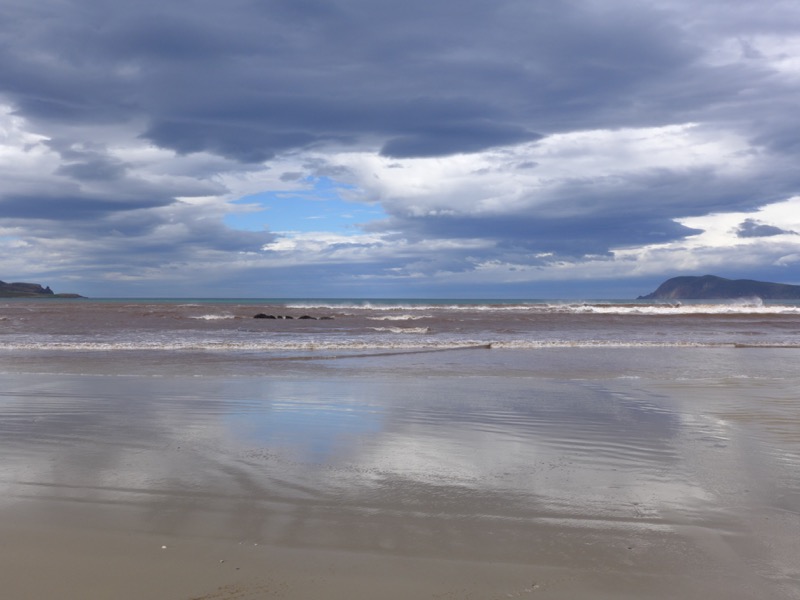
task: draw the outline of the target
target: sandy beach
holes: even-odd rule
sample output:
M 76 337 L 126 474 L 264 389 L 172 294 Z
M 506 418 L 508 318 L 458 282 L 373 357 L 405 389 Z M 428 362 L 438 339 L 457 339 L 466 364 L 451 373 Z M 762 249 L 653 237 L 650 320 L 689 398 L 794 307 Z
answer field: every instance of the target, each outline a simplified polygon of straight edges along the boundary
M 267 376 L 233 376 L 222 368 L 201 374 L 156 360 L 123 370 L 125 355 L 61 362 L 58 373 L 35 373 L 31 362 L 4 372 L 0 405 L 3 451 L 0 566 L 5 597 L 78 599 L 347 598 L 800 598 L 799 434 L 795 379 L 765 377 L 795 359 L 794 350 L 754 351 L 742 368 L 742 377 L 656 378 L 619 376 L 634 358 L 618 353 L 618 372 L 610 371 L 607 353 L 575 349 L 546 357 L 535 352 L 448 353 L 285 363 Z M 701 350 L 682 359 L 687 365 L 746 359 L 747 349 Z M 667 359 L 680 368 L 674 349 L 638 356 L 640 372 Z M 546 377 L 537 368 L 554 373 L 582 363 L 581 378 Z
M 800 600 L 800 0 L 381 0 L 0 0 L 0 600 Z
M 706 598 L 792 597 L 765 592 L 764 584 L 744 576 L 697 569 L 685 570 L 687 564 L 652 564 L 608 539 L 600 548 L 582 549 L 559 560 L 560 566 L 542 562 L 527 565 L 514 562 L 403 556 L 379 551 L 357 552 L 345 547 L 335 550 L 264 546 L 185 536 L 178 537 L 87 531 L 82 528 L 24 526 L 19 529 L 3 529 L 4 593 L 11 598 L 65 598 L 138 600 L 145 598 L 198 600 L 236 598 L 244 599 L 325 597 L 334 599 L 380 597 L 394 599 L 417 598 Z M 621 555 L 611 560 L 611 552 Z

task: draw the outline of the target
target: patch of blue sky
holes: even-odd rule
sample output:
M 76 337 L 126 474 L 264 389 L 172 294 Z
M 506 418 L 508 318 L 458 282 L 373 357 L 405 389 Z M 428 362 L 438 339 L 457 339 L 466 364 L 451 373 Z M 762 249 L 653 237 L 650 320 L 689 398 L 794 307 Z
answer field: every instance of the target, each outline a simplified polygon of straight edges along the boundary
M 253 211 L 229 214 L 224 218 L 225 224 L 234 229 L 252 231 L 262 231 L 266 229 L 272 232 L 303 232 L 322 231 L 343 234 L 356 234 L 360 223 L 386 218 L 386 214 L 379 205 L 369 205 L 343 200 L 343 193 L 354 188 L 326 177 L 305 179 L 310 187 L 305 190 L 279 191 L 267 191 L 247 196 L 235 201 L 235 203 L 261 207 Z

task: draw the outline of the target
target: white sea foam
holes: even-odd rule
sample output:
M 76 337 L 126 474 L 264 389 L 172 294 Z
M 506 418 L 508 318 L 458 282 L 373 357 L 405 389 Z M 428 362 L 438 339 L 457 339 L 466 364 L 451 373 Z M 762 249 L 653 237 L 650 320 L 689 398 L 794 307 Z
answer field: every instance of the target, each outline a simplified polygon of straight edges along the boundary
M 758 299 L 753 300 L 732 301 L 728 303 L 658 304 L 604 304 L 600 303 L 564 304 L 548 305 L 548 312 L 553 312 L 585 314 L 632 315 L 666 316 L 675 315 L 699 315 L 703 314 L 724 315 L 780 315 L 784 314 L 791 315 L 800 314 L 800 306 L 794 305 L 766 305 Z
M 329 302 L 314 302 L 288 303 L 286 308 L 309 310 L 320 309 L 358 311 L 404 311 L 408 312 L 453 311 L 463 312 L 470 311 L 513 311 L 528 310 L 535 306 L 545 306 L 541 304 L 503 304 L 457 303 L 458 302 L 440 304 L 404 302 L 392 303 L 386 303 L 365 301 L 361 302 L 333 301 Z
M 432 317 L 429 315 L 416 315 L 402 314 L 400 315 L 389 315 L 373 317 L 367 317 L 368 320 L 383 321 L 403 321 L 418 320 Z
M 425 327 L 406 328 L 394 327 L 374 327 L 368 329 L 378 332 L 386 332 L 400 334 L 423 334 L 429 332 L 429 328 Z
M 226 314 L 222 315 L 210 314 L 205 314 L 207 315 L 192 316 L 188 317 L 192 319 L 205 320 L 221 320 L 232 319 L 236 318 L 235 315 Z
M 625 348 L 677 348 L 710 347 L 733 347 L 734 343 L 678 342 L 642 341 L 602 340 L 551 340 L 545 341 L 514 340 L 494 342 L 490 343 L 493 349 L 536 349 L 559 348 L 612 348 L 616 349 Z
M 499 341 L 491 342 L 476 340 L 471 341 L 439 340 L 409 336 L 402 336 L 390 339 L 385 337 L 367 340 L 275 340 L 222 342 L 218 341 L 122 341 L 92 342 L 88 341 L 58 342 L 53 341 L 0 343 L 0 352 L 33 351 L 97 352 L 102 351 L 198 351 L 237 352 L 333 351 L 404 350 L 436 350 L 476 348 L 490 348 L 496 350 L 538 350 L 566 348 L 603 348 L 616 349 L 635 348 L 735 348 L 741 345 L 732 343 L 678 342 L 643 341 L 635 342 L 617 340 L 605 341 L 589 340 L 511 341 Z M 800 344 L 762 345 L 745 346 L 751 348 L 800 348 Z
M 783 303 L 765 303 L 759 298 L 744 298 L 732 300 L 715 302 L 688 301 L 671 303 L 646 301 L 616 302 L 570 302 L 566 301 L 546 303 L 541 302 L 500 304 L 496 303 L 455 303 L 451 304 L 354 302 L 324 302 L 318 303 L 308 302 L 287 304 L 288 308 L 311 310 L 317 309 L 354 311 L 347 314 L 358 314 L 362 311 L 377 312 L 396 312 L 403 311 L 403 315 L 370 318 L 392 319 L 429 318 L 429 314 L 416 316 L 416 313 L 467 312 L 523 313 L 540 314 L 556 313 L 630 315 L 654 315 L 733 314 L 795 315 L 800 314 L 800 304 L 791 302 Z

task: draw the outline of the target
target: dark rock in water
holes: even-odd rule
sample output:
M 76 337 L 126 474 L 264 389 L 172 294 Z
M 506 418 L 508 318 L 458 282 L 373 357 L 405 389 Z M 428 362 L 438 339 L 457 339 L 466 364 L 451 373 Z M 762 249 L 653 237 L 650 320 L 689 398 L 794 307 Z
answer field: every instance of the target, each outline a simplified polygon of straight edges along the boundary
M 800 286 L 741 279 L 733 280 L 711 275 L 700 276 L 702 277 L 686 276 L 671 278 L 660 285 L 656 291 L 650 294 L 638 297 L 638 299 L 728 299 L 757 297 L 763 299 L 777 299 L 781 300 L 800 299 Z
M 290 320 L 295 319 L 295 316 L 287 315 L 274 315 L 262 313 L 258 313 L 252 318 L 259 319 L 271 319 Z M 303 315 L 297 318 L 299 320 L 331 320 L 334 318 L 330 316 L 317 317 L 309 315 Z
M 0 297 L 18 297 L 41 298 L 83 298 L 79 294 L 63 293 L 55 294 L 49 286 L 44 287 L 39 284 L 22 282 L 8 283 L 0 281 Z

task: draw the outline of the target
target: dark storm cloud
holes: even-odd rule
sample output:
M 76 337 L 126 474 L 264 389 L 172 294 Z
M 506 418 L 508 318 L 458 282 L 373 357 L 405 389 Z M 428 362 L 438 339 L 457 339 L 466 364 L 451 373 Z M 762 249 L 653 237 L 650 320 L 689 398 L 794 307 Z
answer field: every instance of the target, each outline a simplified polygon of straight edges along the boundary
M 39 2 L 28 11 L 20 3 L 8 17 L 20 26 L 4 48 L 3 86 L 25 115 L 49 119 L 102 118 L 112 115 L 144 116 L 152 122 L 144 134 L 157 143 L 182 151 L 205 149 L 248 161 L 315 141 L 375 134 L 388 135 L 384 152 L 426 156 L 473 150 L 523 139 L 529 133 L 671 121 L 679 111 L 699 115 L 767 76 L 765 72 L 741 66 L 730 72 L 697 66 L 702 40 L 690 37 L 672 13 L 638 3 L 613 3 L 606 8 L 582 2 L 461 2 L 455 11 L 451 2 L 412 0 L 402 4 L 357 0 L 345 3 L 229 2 L 164 3 L 147 0 L 128 5 L 97 0 L 62 3 Z M 463 118 L 440 127 L 439 113 L 424 110 L 428 100 Z M 397 106 L 422 100 L 419 107 L 402 116 Z M 465 119 L 462 107 L 484 106 Z M 200 135 L 183 122 L 207 130 Z M 250 109 L 240 106 L 249 97 Z
M 89 144 L 77 147 L 58 139 L 48 139 L 45 145 L 58 153 L 62 160 L 61 165 L 53 172 L 58 175 L 63 175 L 74 180 L 85 181 L 113 181 L 122 179 L 126 175 L 127 165 L 109 156 L 107 148 L 100 144 Z
M 88 219 L 92 219 L 114 213 L 163 206 L 171 203 L 173 199 L 153 199 L 143 198 L 111 199 L 86 195 L 38 195 L 8 195 L 0 198 L 0 216 L 5 219 L 24 219 L 62 221 L 82 221 Z
M 494 241 L 495 245 L 489 250 L 473 251 L 471 255 L 495 258 L 510 251 L 532 253 L 555 253 L 564 257 L 577 258 L 590 254 L 596 255 L 607 253 L 611 247 L 662 243 L 685 237 L 700 232 L 669 220 L 644 217 L 624 220 L 615 215 L 606 217 L 595 215 L 566 218 L 542 218 L 538 216 L 509 215 L 505 216 L 430 216 L 423 218 L 408 217 L 390 220 L 374 227 L 382 229 L 403 231 L 413 239 L 442 238 L 486 239 Z
M 208 119 L 189 121 L 181 119 L 155 121 L 141 136 L 163 147 L 167 147 L 184 154 L 205 151 L 222 155 L 242 162 L 257 163 L 266 161 L 275 157 L 278 152 L 309 145 L 320 138 L 302 131 L 281 132 L 259 129 L 257 125 L 244 123 L 239 124 L 232 120 L 222 123 L 214 122 Z
M 125 175 L 125 167 L 118 162 L 100 158 L 92 160 L 61 165 L 55 172 L 79 180 L 119 180 Z
M 534 138 L 539 133 L 671 121 L 675 94 L 661 88 L 665 79 L 679 81 L 687 112 L 698 113 L 697 96 L 712 104 L 742 87 L 735 81 L 722 86 L 703 84 L 704 73 L 691 66 L 699 49 L 664 13 L 631 3 L 605 10 L 581 3 L 505 2 L 463 2 L 455 12 L 451 2 L 416 0 L 399 5 L 364 0 L 337 4 L 269 2 L 194 2 L 188 12 L 183 4 L 144 1 L 129 5 L 93 0 L 74 0 L 65 4 L 37 3 L 38 10 L 19 8 L 11 17 L 19 27 L 4 48 L 3 91 L 26 117 L 57 121 L 144 118 L 150 123 L 141 134 L 157 144 L 181 152 L 209 151 L 243 161 L 264 161 L 277 153 L 323 141 L 336 141 L 383 136 L 383 153 L 390 156 L 430 156 L 467 152 Z M 53 12 L 44 25 L 38 21 L 49 10 Z
M 508 145 L 541 139 L 541 135 L 518 128 L 506 127 L 496 124 L 481 125 L 476 123 L 465 126 L 452 124 L 448 127 L 433 127 L 428 131 L 389 140 L 381 150 L 381 154 L 388 157 L 403 158 L 447 155 L 462 152 L 476 152 L 494 146 Z
M 148 124 L 140 134 L 160 146 L 184 153 L 207 151 L 245 162 L 261 162 L 285 151 L 323 142 L 352 142 L 383 137 L 382 154 L 400 157 L 448 155 L 535 139 L 542 134 L 591 128 L 665 124 L 736 110 L 736 96 L 745 90 L 759 96 L 758 85 L 767 82 L 768 71 L 742 63 L 734 69 L 701 65 L 703 39 L 691 35 L 669 9 L 633 2 L 610 3 L 607 7 L 581 2 L 462 2 L 457 9 L 442 0 L 411 0 L 402 4 L 364 0 L 336 3 L 265 1 L 166 3 L 147 0 L 128 5 L 101 0 L 75 0 L 64 3 L 37 2 L 37 9 L 5 9 L 7 20 L 17 24 L 3 48 L 2 90 L 26 117 L 50 120 L 144 119 Z
M 741 223 L 736 232 L 737 236 L 741 238 L 746 238 L 769 237 L 785 234 L 796 234 L 796 232 L 785 230 L 778 227 L 758 222 L 756 219 L 747 219 Z

